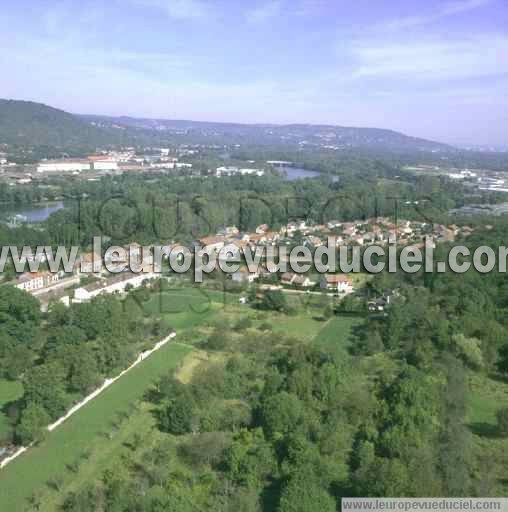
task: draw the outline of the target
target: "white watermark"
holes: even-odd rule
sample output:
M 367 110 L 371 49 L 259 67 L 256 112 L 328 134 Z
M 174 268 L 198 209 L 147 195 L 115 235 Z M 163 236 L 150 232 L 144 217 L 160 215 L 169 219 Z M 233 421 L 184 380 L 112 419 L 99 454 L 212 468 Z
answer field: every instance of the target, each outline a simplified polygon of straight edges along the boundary
M 227 274 L 246 272 L 253 274 L 269 274 L 290 272 L 304 274 L 309 272 L 324 273 L 365 273 L 376 274 L 384 271 L 414 273 L 421 271 L 442 273 L 448 271 L 463 273 L 473 268 L 480 273 L 487 273 L 494 270 L 505 273 L 508 250 L 504 245 L 495 250 L 487 246 L 481 246 L 472 251 L 468 247 L 458 245 L 451 248 L 445 261 L 434 262 L 435 245 L 430 241 L 420 244 L 399 248 L 396 243 L 387 246 L 371 245 L 362 250 L 360 246 L 338 245 L 335 237 L 328 237 L 328 243 L 312 252 L 308 247 L 301 245 L 290 248 L 283 246 L 249 246 L 241 247 L 231 244 L 220 247 L 208 245 L 192 250 L 182 245 L 166 246 L 141 246 L 133 244 L 127 249 L 121 246 L 111 246 L 103 251 L 101 237 L 94 237 L 92 253 L 79 256 L 79 249 L 76 245 L 69 248 L 60 245 L 55 252 L 52 247 L 40 246 L 34 250 L 30 247 L 3 246 L 0 255 L 0 273 L 5 270 L 7 263 L 11 261 L 17 273 L 28 271 L 36 273 L 44 262 L 51 273 L 62 272 L 71 273 L 78 269 L 83 273 L 100 273 L 104 270 L 113 274 L 128 271 L 135 273 L 162 273 L 165 268 L 175 273 L 187 273 L 192 270 L 195 282 L 202 282 L 203 276 L 218 269 Z

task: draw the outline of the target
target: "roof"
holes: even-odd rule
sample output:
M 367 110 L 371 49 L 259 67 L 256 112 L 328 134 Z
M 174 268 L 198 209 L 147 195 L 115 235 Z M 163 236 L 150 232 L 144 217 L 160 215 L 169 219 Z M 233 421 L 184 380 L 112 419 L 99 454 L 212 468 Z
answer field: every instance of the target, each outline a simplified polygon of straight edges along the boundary
M 302 274 L 296 274 L 293 281 L 294 284 L 298 284 L 303 285 L 307 279 L 309 279 L 306 275 Z
M 266 239 L 266 235 L 264 234 L 249 234 L 250 238 L 249 240 L 250 242 L 254 242 L 264 240 Z
M 103 161 L 112 162 L 116 162 L 116 160 L 114 157 L 107 155 L 92 155 L 88 156 L 88 161 L 97 162 Z
M 234 274 L 238 274 L 240 273 L 242 274 L 257 275 L 258 271 L 250 272 L 248 266 L 244 265 L 242 265 L 238 270 L 234 272 Z
M 71 159 L 59 159 L 45 160 L 41 160 L 38 165 L 43 165 L 48 164 L 52 165 L 57 164 L 74 164 L 78 163 L 83 164 L 89 164 L 89 163 L 88 159 L 82 159 L 75 158 Z
M 85 253 L 80 256 L 81 263 L 82 262 L 84 262 L 89 263 L 101 261 L 101 256 L 97 253 L 89 252 L 91 253 Z
M 91 283 L 80 288 L 84 289 L 89 292 L 91 292 L 103 288 L 105 288 L 111 285 L 129 280 L 137 276 L 143 274 L 136 274 L 129 272 L 122 272 L 110 278 L 106 279 L 102 279 Z
M 210 236 L 199 239 L 199 242 L 204 245 L 212 245 L 220 243 L 224 243 L 224 238 L 222 237 L 221 237 Z
M 282 281 L 286 281 L 291 283 L 295 277 L 295 274 L 293 273 L 286 272 L 281 275 L 281 279 Z
M 43 271 L 39 272 L 26 272 L 17 277 L 20 282 L 25 282 L 39 278 L 47 276 L 51 274 L 49 271 Z
M 329 284 L 333 284 L 346 283 L 351 285 L 352 281 L 347 275 L 343 274 L 325 274 L 324 277 L 327 283 Z

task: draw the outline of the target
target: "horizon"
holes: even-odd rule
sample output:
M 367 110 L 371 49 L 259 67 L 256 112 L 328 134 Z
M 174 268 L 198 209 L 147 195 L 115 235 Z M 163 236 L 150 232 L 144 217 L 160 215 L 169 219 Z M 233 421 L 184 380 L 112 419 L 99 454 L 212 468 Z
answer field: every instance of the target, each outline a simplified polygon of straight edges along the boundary
M 508 23 L 508 10 L 501 0 L 468 0 L 416 2 L 382 1 L 374 6 L 363 0 L 351 5 L 322 0 L 284 0 L 256 1 L 245 7 L 224 0 L 208 3 L 198 0 L 115 0 L 104 6 L 97 0 L 25 1 L 9 2 L 0 17 L 4 29 L 0 35 L 3 49 L 0 64 L 6 71 L 0 85 L 0 97 L 38 102 L 76 114 L 248 124 L 305 124 L 381 128 L 457 146 L 507 147 L 508 114 L 508 39 L 505 28 Z

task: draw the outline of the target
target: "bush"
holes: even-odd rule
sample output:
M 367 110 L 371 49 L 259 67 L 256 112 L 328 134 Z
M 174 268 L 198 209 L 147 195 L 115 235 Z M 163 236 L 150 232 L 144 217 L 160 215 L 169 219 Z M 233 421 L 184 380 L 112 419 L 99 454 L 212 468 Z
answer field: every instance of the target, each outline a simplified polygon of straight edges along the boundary
M 235 330 L 240 331 L 252 327 L 252 320 L 248 317 L 244 317 L 239 320 L 234 327 Z
M 508 436 L 508 407 L 503 407 L 496 412 L 497 424 L 498 433 L 504 436 Z

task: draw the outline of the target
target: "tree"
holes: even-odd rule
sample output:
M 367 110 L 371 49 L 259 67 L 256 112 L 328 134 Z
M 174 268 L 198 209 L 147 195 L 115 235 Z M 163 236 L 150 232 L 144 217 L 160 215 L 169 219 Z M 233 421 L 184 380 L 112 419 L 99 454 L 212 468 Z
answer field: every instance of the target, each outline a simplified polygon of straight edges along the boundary
M 185 391 L 181 391 L 178 395 L 171 399 L 161 413 L 160 418 L 160 423 L 163 430 L 176 435 L 186 434 L 192 431 L 192 426 L 195 406 L 191 394 Z
M 78 350 L 76 354 L 79 358 L 73 362 L 70 377 L 70 384 L 73 389 L 81 393 L 86 393 L 97 387 L 101 380 L 97 365 L 97 361 L 89 351 Z
M 0 333 L 0 372 L 3 373 L 6 378 L 13 380 L 18 378 L 31 366 L 34 355 L 32 351 L 24 344 L 17 343 L 12 337 L 4 333 Z
M 292 476 L 282 491 L 278 508 L 278 512 L 335 512 L 337 509 L 337 505 L 334 499 L 312 474 L 310 475 L 302 471 L 300 471 Z
M 266 399 L 262 405 L 262 423 L 265 430 L 269 437 L 276 438 L 287 434 L 296 428 L 302 421 L 304 414 L 304 408 L 303 404 L 296 395 L 283 391 Z
M 197 466 L 202 464 L 217 465 L 223 460 L 224 453 L 231 443 L 230 435 L 223 432 L 206 432 L 193 437 L 189 441 L 179 446 L 179 454 L 187 461 L 192 464 Z
M 505 344 L 499 351 L 499 357 L 497 365 L 499 371 L 503 373 L 508 374 L 508 344 Z
M 473 338 L 467 338 L 461 333 L 452 336 L 452 341 L 455 347 L 458 356 L 462 358 L 466 364 L 476 369 L 480 368 L 484 365 L 482 352 L 480 346 L 480 340 Z
M 60 363 L 56 361 L 34 367 L 26 376 L 24 380 L 24 385 L 25 391 L 23 399 L 26 403 L 36 403 L 45 409 L 51 418 L 55 418 L 64 413 L 69 403 L 69 398 L 65 389 L 65 383 L 66 371 Z
M 31 403 L 22 411 L 21 419 L 16 431 L 17 436 L 22 444 L 26 445 L 34 441 L 39 441 L 43 438 L 45 427 L 49 424 L 51 419 L 49 415 L 41 405 L 33 403 Z
M 281 290 L 268 290 L 264 295 L 262 299 L 259 304 L 260 309 L 284 312 L 288 312 L 288 306 L 286 298 L 284 294 Z
M 0 323 L 5 319 L 5 315 L 7 315 L 22 323 L 28 322 L 38 324 L 40 321 L 40 308 L 38 300 L 26 292 L 14 287 L 8 286 L 0 287 Z
M 233 442 L 227 451 L 225 455 L 224 467 L 229 478 L 238 485 L 253 489 L 260 489 L 269 475 L 271 474 L 276 466 L 276 461 L 271 447 L 264 437 L 261 429 L 256 429 L 252 431 L 243 429 L 236 434 Z
M 504 436 L 508 436 L 508 407 L 503 407 L 496 412 L 497 425 L 497 429 L 500 434 Z

